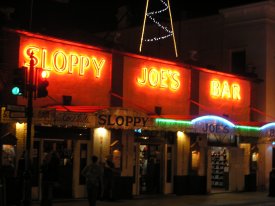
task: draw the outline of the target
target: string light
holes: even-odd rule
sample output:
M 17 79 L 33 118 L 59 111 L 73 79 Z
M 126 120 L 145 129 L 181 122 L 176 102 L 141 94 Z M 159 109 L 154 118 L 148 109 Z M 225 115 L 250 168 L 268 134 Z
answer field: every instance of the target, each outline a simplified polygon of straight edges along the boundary
M 143 24 L 142 33 L 139 50 L 141 53 L 142 45 L 143 41 L 148 42 L 152 42 L 162 40 L 167 38 L 171 36 L 173 37 L 175 52 L 176 57 L 178 56 L 177 51 L 176 43 L 174 35 L 173 25 L 171 12 L 170 7 L 169 0 L 167 0 L 167 3 L 162 0 L 160 0 L 160 1 L 164 7 L 163 9 L 155 11 L 147 12 L 148 8 L 149 0 L 147 0 L 146 4 L 144 20 Z M 169 33 L 168 34 L 158 37 L 148 38 L 144 39 L 144 34 L 146 21 L 147 17 L 158 27 L 167 33 Z M 163 26 L 160 22 L 156 20 L 154 16 L 163 13 L 168 10 L 169 12 L 170 18 L 171 30 L 165 26 Z
M 160 0 L 165 7 L 164 9 L 158 11 L 154 11 L 147 13 L 147 16 L 158 14 L 165 12 L 167 9 L 168 11 L 168 5 L 162 0 Z
M 150 42 L 151 42 L 165 39 L 171 36 L 173 34 L 170 34 L 165 36 L 159 37 L 155 37 L 150 39 L 146 39 L 143 41 Z
M 168 33 L 172 34 L 173 33 L 170 29 L 169 31 L 167 27 L 165 27 L 159 23 L 156 19 L 151 16 L 148 15 L 149 18 L 160 28 L 164 30 Z

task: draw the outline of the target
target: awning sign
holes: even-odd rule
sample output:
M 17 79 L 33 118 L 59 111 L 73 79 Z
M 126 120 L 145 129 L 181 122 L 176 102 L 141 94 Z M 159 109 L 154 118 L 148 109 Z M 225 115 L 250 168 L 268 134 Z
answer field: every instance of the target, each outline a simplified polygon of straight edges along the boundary
M 97 113 L 97 126 L 100 127 L 128 129 L 140 128 L 144 128 L 152 126 L 152 121 L 146 114 L 128 109 L 120 108 L 110 108 L 112 109 L 103 110 Z
M 275 138 L 275 123 L 273 122 L 274 123 L 269 123 L 265 125 L 260 128 L 260 133 L 262 137 L 268 137 Z
M 137 127 L 135 126 L 141 127 L 145 127 L 149 119 L 148 117 L 130 116 L 121 116 L 123 115 L 118 116 L 112 115 L 101 114 L 99 115 L 98 116 L 98 123 L 99 125 L 114 126 L 130 126 Z
M 203 116 L 192 120 L 191 122 L 193 126 L 194 132 L 201 133 L 213 134 L 226 135 L 234 134 L 234 131 L 235 125 L 229 121 L 223 118 L 217 116 L 207 115 L 208 116 Z
M 199 133 L 207 134 L 207 137 L 208 145 L 217 146 L 232 146 L 236 145 L 237 141 L 235 140 L 237 140 L 234 134 L 235 129 L 235 125 L 229 121 L 225 119 L 218 116 L 206 115 L 208 116 L 204 116 L 194 119 L 191 121 L 193 126 L 194 132 Z
M 57 125 L 62 126 L 66 126 L 89 127 L 94 127 L 94 114 L 85 113 L 67 112 L 57 112 L 55 116 L 55 120 L 54 124 Z

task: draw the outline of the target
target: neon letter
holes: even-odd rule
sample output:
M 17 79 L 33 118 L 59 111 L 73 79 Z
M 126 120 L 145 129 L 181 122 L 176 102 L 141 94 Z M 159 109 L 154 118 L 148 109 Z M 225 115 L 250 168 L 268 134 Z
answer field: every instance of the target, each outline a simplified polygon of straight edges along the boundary
M 231 98 L 230 89 L 229 85 L 227 81 L 224 81 L 223 84 L 222 92 L 221 97 L 224 98 L 222 97 Z
M 156 87 L 158 85 L 159 79 L 158 71 L 154 68 L 152 68 L 149 72 L 148 76 L 149 84 L 154 87 Z
M 69 58 L 68 73 L 71 74 L 73 73 L 73 67 L 76 66 L 77 66 L 78 62 L 78 56 L 73 54 L 72 53 L 69 57 Z
M 240 86 L 237 84 L 232 84 L 232 98 L 236 100 L 240 100 L 241 99 L 240 92 Z
M 145 85 L 147 81 L 148 71 L 149 70 L 145 67 L 143 68 L 142 69 L 143 73 L 142 71 L 142 76 L 141 77 L 143 78 L 137 78 L 137 82 L 142 85 Z
M 167 83 L 168 78 L 167 75 L 168 75 L 167 72 L 168 74 L 167 70 L 165 70 L 161 69 L 160 74 L 160 87 L 163 88 L 168 88 L 168 84 Z
M 101 70 L 103 67 L 105 63 L 105 59 L 101 59 L 99 63 L 98 62 L 96 58 L 94 56 L 92 59 L 93 66 L 94 64 L 96 74 L 95 77 L 98 78 L 99 78 L 101 74 Z
M 79 71 L 79 75 L 83 76 L 84 74 L 84 72 L 85 68 L 89 67 L 90 63 L 90 61 L 88 57 L 82 56 L 81 55 L 80 66 Z M 98 71 L 97 69 L 96 71 Z
M 175 71 L 175 73 L 174 71 L 171 75 L 172 79 L 171 84 L 171 89 L 175 90 L 179 89 L 180 85 L 180 80 L 179 79 L 180 73 Z
M 218 80 L 212 80 L 211 82 L 210 91 L 210 95 L 217 97 L 221 96 L 220 95 L 220 84 Z
M 56 71 L 59 72 L 63 72 L 66 68 L 67 64 L 67 60 L 65 55 L 62 51 L 58 51 L 54 54 L 53 59 L 53 64 L 54 66 Z M 61 61 L 61 65 L 59 67 L 59 65 Z
M 51 67 L 47 67 L 46 63 L 47 57 L 47 50 L 43 48 L 42 48 L 41 63 L 41 67 L 46 70 L 50 71 L 53 69 Z
M 33 58 L 35 67 L 37 65 L 39 61 L 37 57 L 34 55 L 39 52 L 39 48 L 34 46 L 29 46 L 27 49 L 26 47 L 25 54 L 26 59 L 30 59 L 30 56 L 33 51 Z M 29 66 L 30 66 L 29 60 L 24 63 L 24 65 L 28 67 Z

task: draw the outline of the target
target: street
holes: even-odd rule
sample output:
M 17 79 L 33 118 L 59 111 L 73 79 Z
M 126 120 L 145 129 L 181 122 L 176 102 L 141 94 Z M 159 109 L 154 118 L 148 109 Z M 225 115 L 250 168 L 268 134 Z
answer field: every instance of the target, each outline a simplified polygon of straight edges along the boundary
M 102 201 L 97 201 L 97 206 L 201 206 L 230 206 L 234 205 L 265 206 L 275 206 L 275 197 L 269 197 L 266 192 L 244 192 L 240 193 L 220 193 L 205 195 L 188 195 L 184 196 L 168 195 L 152 196 L 138 197 L 128 200 L 119 200 L 114 202 Z M 88 206 L 87 200 L 83 199 L 79 200 L 58 200 L 54 201 L 54 206 Z M 37 202 L 32 205 L 38 205 L 39 203 Z

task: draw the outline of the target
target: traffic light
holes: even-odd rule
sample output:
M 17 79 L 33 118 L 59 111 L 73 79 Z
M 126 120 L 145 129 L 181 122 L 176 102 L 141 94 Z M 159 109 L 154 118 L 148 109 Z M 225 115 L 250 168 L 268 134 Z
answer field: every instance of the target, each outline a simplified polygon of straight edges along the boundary
M 44 70 L 41 68 L 36 68 L 36 78 L 37 76 L 36 88 L 37 94 L 36 92 L 36 97 L 39 98 L 48 96 L 48 92 L 47 88 L 49 84 L 48 79 L 47 81 L 48 75 L 48 71 Z
M 12 85 L 11 93 L 16 96 L 26 96 L 26 86 L 27 68 L 25 67 L 20 67 L 22 68 L 17 68 L 14 72 L 13 80 Z

